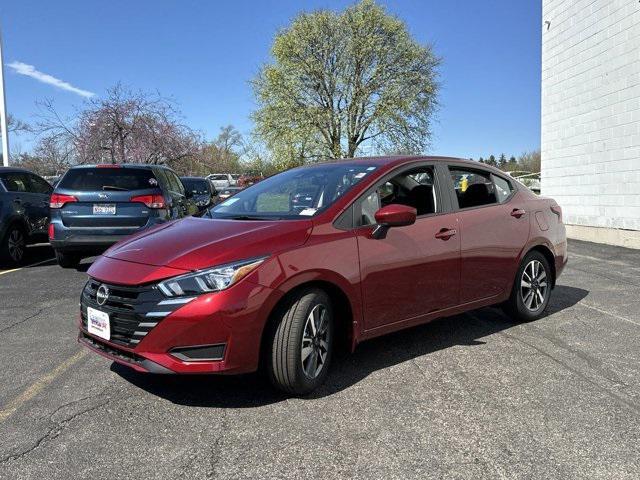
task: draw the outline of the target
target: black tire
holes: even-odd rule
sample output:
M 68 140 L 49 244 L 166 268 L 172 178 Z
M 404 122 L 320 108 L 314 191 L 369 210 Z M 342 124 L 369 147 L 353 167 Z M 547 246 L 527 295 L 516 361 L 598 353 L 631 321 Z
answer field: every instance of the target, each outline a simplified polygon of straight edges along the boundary
M 63 252 L 63 251 L 56 250 L 55 253 L 56 259 L 59 265 L 63 268 L 77 268 L 80 262 L 81 258 L 79 254 Z
M 325 381 L 330 365 L 334 344 L 334 317 L 330 298 L 322 289 L 312 288 L 298 293 L 285 308 L 276 313 L 276 322 L 272 336 L 268 345 L 268 356 L 266 364 L 270 380 L 275 387 L 287 393 L 295 395 L 305 395 L 316 389 Z M 309 319 L 314 315 L 319 316 L 314 325 L 324 325 L 310 341 L 312 326 Z M 308 356 L 303 361 L 303 342 Z M 314 354 L 316 363 L 313 367 Z M 324 351 L 324 360 L 321 358 Z M 311 376 L 309 372 L 315 372 Z
M 548 305 L 553 283 L 552 272 L 549 263 L 543 254 L 537 251 L 532 251 L 527 254 L 521 262 L 516 275 L 510 297 L 503 307 L 506 313 L 514 320 L 521 322 L 533 321 L 541 317 Z M 532 274 L 537 265 L 537 275 Z M 528 282 L 533 278 L 532 283 Z M 530 288 L 525 285 L 530 284 Z
M 26 253 L 27 237 L 26 232 L 22 226 L 15 224 L 9 226 L 0 245 L 0 262 L 12 266 L 20 265 L 24 260 Z

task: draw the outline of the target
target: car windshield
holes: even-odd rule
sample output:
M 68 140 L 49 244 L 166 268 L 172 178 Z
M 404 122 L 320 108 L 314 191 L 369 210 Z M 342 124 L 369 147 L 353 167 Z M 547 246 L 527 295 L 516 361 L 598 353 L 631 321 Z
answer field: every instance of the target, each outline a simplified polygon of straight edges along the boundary
M 206 194 L 210 193 L 208 186 L 208 181 L 204 179 L 183 178 L 182 181 L 187 191 L 191 191 L 192 193 L 201 195 L 202 194 Z
M 158 187 L 158 182 L 150 169 L 123 168 L 112 167 L 108 168 L 78 168 L 69 170 L 64 176 L 57 186 L 58 188 L 79 191 L 121 190 L 123 191 L 149 189 Z
M 220 180 L 227 181 L 228 179 L 227 175 L 219 174 L 217 175 L 215 174 L 210 176 L 211 180 L 219 181 Z
M 329 164 L 293 169 L 271 177 L 237 193 L 215 207 L 210 212 L 212 218 L 251 219 L 291 219 L 312 216 L 325 209 L 377 167 L 372 165 L 352 164 Z

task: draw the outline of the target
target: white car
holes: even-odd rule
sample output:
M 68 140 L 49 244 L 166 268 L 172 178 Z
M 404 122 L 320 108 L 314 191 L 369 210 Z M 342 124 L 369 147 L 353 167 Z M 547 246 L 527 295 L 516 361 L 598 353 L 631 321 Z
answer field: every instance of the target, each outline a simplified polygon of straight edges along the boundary
M 211 174 L 206 177 L 218 190 L 232 186 L 236 186 L 237 182 L 233 175 L 226 173 L 220 174 Z

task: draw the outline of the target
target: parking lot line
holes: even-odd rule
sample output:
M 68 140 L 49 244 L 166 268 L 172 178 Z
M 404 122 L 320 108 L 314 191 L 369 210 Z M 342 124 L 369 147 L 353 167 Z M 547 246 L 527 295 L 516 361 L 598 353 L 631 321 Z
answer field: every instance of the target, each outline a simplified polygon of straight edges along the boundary
M 71 366 L 86 356 L 87 352 L 84 348 L 64 361 L 54 369 L 40 378 L 20 394 L 17 398 L 12 401 L 4 408 L 0 412 L 0 424 L 4 421 L 16 411 L 22 405 L 34 397 L 45 387 L 59 376 Z
M 2 271 L 0 271 L 0 275 L 2 275 L 10 273 L 21 270 L 25 268 L 26 268 L 43 264 L 51 261 L 55 259 L 53 257 L 48 259 L 21 267 L 16 268 Z

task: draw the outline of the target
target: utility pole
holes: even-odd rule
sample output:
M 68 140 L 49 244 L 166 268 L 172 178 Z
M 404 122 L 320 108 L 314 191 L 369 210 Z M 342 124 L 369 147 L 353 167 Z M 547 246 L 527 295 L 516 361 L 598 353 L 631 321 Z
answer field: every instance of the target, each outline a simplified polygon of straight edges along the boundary
M 9 153 L 8 132 L 5 89 L 4 76 L 4 64 L 2 50 L 2 37 L 0 31 L 0 127 L 2 134 L 2 153 L 3 163 L 4 167 L 9 166 Z

